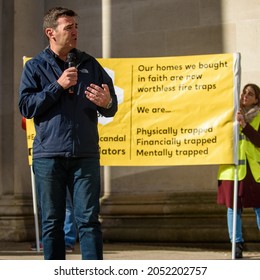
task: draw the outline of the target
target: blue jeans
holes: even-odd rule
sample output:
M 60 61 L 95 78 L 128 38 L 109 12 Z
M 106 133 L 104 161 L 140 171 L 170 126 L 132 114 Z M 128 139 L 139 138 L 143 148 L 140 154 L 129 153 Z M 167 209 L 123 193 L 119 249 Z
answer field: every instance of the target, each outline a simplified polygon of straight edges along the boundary
M 74 215 L 73 204 L 70 192 L 67 189 L 66 202 L 66 212 L 64 224 L 65 243 L 66 247 L 74 247 L 75 244 L 77 239 L 77 231 L 75 219 Z
M 66 187 L 68 187 L 73 196 L 74 214 L 78 229 L 82 259 L 94 260 L 103 259 L 103 247 L 101 227 L 99 220 L 100 204 L 99 206 L 100 188 L 100 170 L 99 159 L 93 158 L 41 158 L 33 160 L 33 167 L 35 175 L 35 182 L 42 210 L 42 237 L 44 252 L 44 259 L 52 259 L 61 260 L 66 258 L 64 234 L 64 224 L 66 204 Z
M 75 219 L 74 215 L 73 204 L 72 200 L 71 195 L 68 189 L 67 188 L 66 199 L 66 211 L 64 225 L 65 243 L 66 247 L 74 247 L 75 244 L 77 239 L 77 231 Z M 38 201 L 37 199 L 39 216 L 41 216 L 41 208 L 39 200 Z M 40 235 L 40 244 L 42 244 L 42 239 Z
M 259 232 L 260 230 L 260 208 L 254 208 L 254 210 L 256 217 L 256 221 Z
M 237 217 L 236 230 L 236 234 L 235 241 L 236 243 L 240 242 L 244 242 L 242 231 L 242 221 L 241 214 L 242 216 L 242 211 L 241 209 L 237 209 Z M 233 232 L 233 210 L 232 208 L 228 208 L 227 211 L 227 220 L 229 236 L 229 237 L 232 242 Z M 254 210 L 256 217 L 256 221 L 259 231 L 260 229 L 260 208 L 254 208 Z

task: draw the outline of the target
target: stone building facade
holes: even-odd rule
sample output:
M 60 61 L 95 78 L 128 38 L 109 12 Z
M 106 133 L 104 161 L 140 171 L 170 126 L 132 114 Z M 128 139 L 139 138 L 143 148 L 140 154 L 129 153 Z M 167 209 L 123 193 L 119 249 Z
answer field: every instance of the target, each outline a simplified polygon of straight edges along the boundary
M 260 55 L 258 48 L 260 41 L 260 6 L 257 0 L 140 0 L 120 0 L 100 1 L 85 0 L 65 1 L 46 0 L 42 1 L 28 0 L 0 0 L 0 127 L 0 240 L 21 241 L 34 239 L 34 217 L 32 205 L 31 175 L 27 160 L 25 132 L 21 128 L 21 116 L 18 109 L 18 90 L 22 66 L 22 56 L 34 56 L 48 44 L 42 32 L 42 19 L 45 11 L 54 6 L 64 6 L 74 9 L 79 15 L 79 48 L 97 57 L 102 57 L 102 41 L 107 40 L 102 33 L 102 3 L 109 6 L 107 16 L 110 22 L 109 53 L 110 57 L 147 57 L 176 56 L 241 52 L 242 79 L 241 84 L 249 82 L 259 83 L 260 71 L 259 67 Z M 168 242 L 184 243 L 189 242 L 228 242 L 225 208 L 216 204 L 217 181 L 216 180 L 217 166 L 195 166 L 133 167 L 110 167 L 111 187 L 103 190 L 101 218 L 104 232 L 104 241 Z M 248 209 L 245 213 L 244 227 L 246 240 L 253 242 L 259 240 L 252 211 Z

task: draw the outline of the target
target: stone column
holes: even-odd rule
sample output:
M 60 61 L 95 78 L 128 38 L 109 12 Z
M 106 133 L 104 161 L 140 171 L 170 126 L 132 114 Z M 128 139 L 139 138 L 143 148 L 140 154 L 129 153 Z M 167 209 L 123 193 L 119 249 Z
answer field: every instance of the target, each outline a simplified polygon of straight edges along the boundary
M 22 59 L 23 55 L 31 56 L 43 47 L 43 37 L 41 25 L 43 14 L 44 1 L 37 1 L 29 0 L 25 1 L 1 0 L 0 5 L 1 26 L 0 27 L 2 40 L 0 44 L 0 58 L 1 56 L 0 81 L 1 88 L 0 95 L 0 174 L 0 240 L 7 240 L 18 241 L 31 239 L 35 239 L 34 230 L 34 219 L 32 203 L 32 197 L 29 165 L 28 165 L 25 133 L 21 127 L 21 116 L 18 109 L 18 90 L 20 77 L 22 69 Z

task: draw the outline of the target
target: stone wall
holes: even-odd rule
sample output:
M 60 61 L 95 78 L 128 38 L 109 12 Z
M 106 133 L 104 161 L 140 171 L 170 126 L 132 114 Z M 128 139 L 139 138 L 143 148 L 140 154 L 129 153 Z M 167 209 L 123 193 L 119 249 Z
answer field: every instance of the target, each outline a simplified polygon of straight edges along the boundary
M 241 52 L 242 61 L 242 85 L 248 82 L 258 82 L 260 54 L 257 48 L 260 40 L 260 7 L 257 0 L 228 0 L 184 0 L 111 0 L 111 16 L 110 57 L 146 57 L 177 56 L 222 53 Z M 226 226 L 225 207 L 216 205 L 216 178 L 217 166 L 169 166 L 165 167 L 111 167 L 111 186 L 109 190 L 104 189 L 101 218 L 103 224 L 105 240 L 120 241 L 185 242 L 228 242 Z M 0 115 L 0 240 L 25 240 L 33 238 L 34 232 L 31 191 L 31 178 L 27 160 L 25 134 L 20 125 L 21 117 L 17 106 L 19 81 L 22 69 L 22 56 L 35 56 L 47 43 L 42 32 L 42 18 L 45 11 L 53 6 L 61 5 L 61 1 L 49 0 L 42 1 L 26 0 L 21 1 L 0 0 L 1 28 L 0 59 Z M 79 48 L 97 57 L 102 57 L 102 1 L 82 0 L 69 1 L 65 0 L 62 5 L 74 9 L 79 15 Z M 254 225 L 252 211 L 248 210 L 245 214 L 245 237 L 252 241 L 258 240 L 256 229 Z

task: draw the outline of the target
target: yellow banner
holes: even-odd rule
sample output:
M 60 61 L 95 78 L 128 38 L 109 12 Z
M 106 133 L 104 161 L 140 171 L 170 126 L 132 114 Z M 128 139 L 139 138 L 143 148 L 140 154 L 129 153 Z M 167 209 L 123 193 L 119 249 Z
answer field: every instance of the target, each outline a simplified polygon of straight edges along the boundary
M 117 114 L 112 118 L 99 117 L 99 126 L 101 165 L 112 166 L 196 165 L 236 163 L 236 154 L 234 148 L 235 139 L 234 126 L 234 112 L 238 103 L 240 77 L 239 73 L 240 67 L 240 56 L 236 54 L 215 54 L 210 55 L 175 57 L 99 59 L 99 61 L 113 79 L 119 103 Z M 34 132 L 29 130 L 29 125 L 27 131 L 28 148 L 30 153 L 32 147 L 31 136 Z
M 26 135 L 27 139 L 28 157 L 29 165 L 32 165 L 33 146 L 33 143 L 35 135 L 35 131 L 33 119 L 26 119 Z
M 240 77 L 235 77 L 239 72 L 239 62 L 240 58 L 238 54 L 215 54 L 211 55 L 176 57 L 142 58 L 116 59 L 100 59 L 102 66 L 106 68 L 113 78 L 119 102 L 119 110 L 115 117 L 108 121 L 100 115 L 99 121 L 101 164 L 109 166 L 121 166 L 132 165 L 136 166 L 167 165 L 187 165 L 220 164 L 234 163 L 235 159 L 234 150 L 234 120 L 235 100 L 238 96 L 238 86 Z

